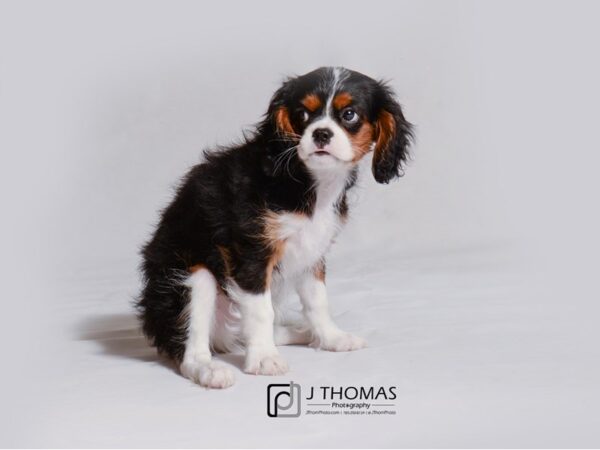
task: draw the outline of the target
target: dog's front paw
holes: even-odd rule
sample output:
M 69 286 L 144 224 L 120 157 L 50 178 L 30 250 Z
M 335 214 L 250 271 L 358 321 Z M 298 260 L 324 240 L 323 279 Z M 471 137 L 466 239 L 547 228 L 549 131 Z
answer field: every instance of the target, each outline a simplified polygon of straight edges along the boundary
M 209 388 L 221 389 L 230 387 L 234 384 L 235 378 L 232 370 L 228 367 L 222 364 L 213 362 L 184 362 L 180 365 L 180 370 L 183 376 L 202 386 Z
M 244 370 L 246 373 L 258 375 L 270 375 L 268 376 L 282 375 L 288 372 L 289 368 L 286 362 L 276 351 L 268 353 L 257 351 L 249 351 L 246 357 Z
M 349 333 L 340 331 L 340 332 L 319 339 L 318 346 L 321 350 L 340 352 L 355 351 L 367 347 L 367 340 Z

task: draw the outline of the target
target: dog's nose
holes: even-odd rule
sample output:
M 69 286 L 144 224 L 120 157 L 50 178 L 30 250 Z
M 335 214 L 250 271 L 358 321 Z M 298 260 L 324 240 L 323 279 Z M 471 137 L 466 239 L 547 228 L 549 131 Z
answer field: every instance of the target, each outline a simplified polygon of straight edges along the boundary
M 329 143 L 333 133 L 330 129 L 326 128 L 316 128 L 313 133 L 313 139 L 315 143 L 318 148 L 322 148 Z

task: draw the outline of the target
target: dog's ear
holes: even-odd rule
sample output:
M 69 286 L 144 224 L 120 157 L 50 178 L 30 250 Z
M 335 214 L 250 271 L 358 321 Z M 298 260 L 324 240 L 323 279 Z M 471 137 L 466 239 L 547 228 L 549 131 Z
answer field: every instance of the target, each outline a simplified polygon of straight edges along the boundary
M 375 180 L 379 183 L 387 183 L 394 178 L 403 175 L 402 165 L 408 159 L 408 148 L 413 137 L 412 126 L 404 117 L 401 107 L 395 98 L 393 91 L 383 82 L 378 82 L 374 93 L 375 129 L 374 137 L 375 143 L 372 170 Z
M 276 91 L 271 99 L 267 113 L 261 127 L 265 132 L 267 128 L 271 133 L 275 133 L 284 137 L 291 137 L 295 135 L 295 132 L 290 119 L 290 113 L 287 104 L 294 88 L 294 78 L 289 78 L 284 81 L 281 87 Z

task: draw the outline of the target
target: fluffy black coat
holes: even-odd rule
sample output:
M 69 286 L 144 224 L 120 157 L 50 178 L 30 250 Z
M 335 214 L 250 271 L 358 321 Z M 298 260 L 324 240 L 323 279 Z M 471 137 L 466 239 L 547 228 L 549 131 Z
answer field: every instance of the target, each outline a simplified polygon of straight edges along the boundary
M 295 152 L 286 153 L 285 165 L 281 160 L 283 153 L 297 144 L 305 126 L 294 106 L 309 92 L 327 91 L 331 86 L 327 69 L 322 68 L 300 77 L 287 80 L 273 97 L 268 111 L 255 133 L 239 145 L 205 152 L 205 162 L 193 167 L 184 178 L 171 204 L 163 211 L 157 228 L 152 238 L 142 249 L 142 270 L 144 286 L 137 303 L 144 332 L 158 349 L 176 361 L 182 360 L 186 336 L 186 324 L 182 322 L 182 313 L 189 300 L 189 289 L 182 283 L 192 266 L 201 264 L 210 270 L 224 289 L 229 276 L 243 289 L 255 293 L 263 292 L 265 285 L 266 270 L 272 251 L 261 238 L 264 226 L 263 217 L 269 212 L 299 212 L 310 215 L 315 201 L 314 179 Z M 352 93 L 354 100 L 364 112 L 365 118 L 376 127 L 380 111 L 388 111 L 395 120 L 394 134 L 385 148 L 374 156 L 373 173 L 378 182 L 386 183 L 400 174 L 402 162 L 406 160 L 411 128 L 387 86 L 356 72 L 348 71 L 349 75 L 344 82 L 344 89 Z M 287 107 L 289 122 L 295 133 L 282 131 L 276 113 L 279 107 Z M 337 205 L 337 212 L 343 216 L 347 213 L 346 195 L 345 191 Z M 354 185 L 357 171 L 353 169 L 347 181 L 346 191 Z M 348 129 L 349 136 L 359 130 Z

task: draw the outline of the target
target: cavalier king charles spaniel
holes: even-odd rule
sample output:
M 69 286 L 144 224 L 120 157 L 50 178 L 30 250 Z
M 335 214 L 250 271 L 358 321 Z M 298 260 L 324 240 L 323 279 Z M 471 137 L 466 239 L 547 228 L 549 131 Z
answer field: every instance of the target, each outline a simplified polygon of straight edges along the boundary
M 326 67 L 285 81 L 273 96 L 265 118 L 241 144 L 205 153 L 205 162 L 193 167 L 183 179 L 172 202 L 163 212 L 153 236 L 142 250 L 143 289 L 137 303 L 144 332 L 156 348 L 175 362 L 184 376 L 207 388 L 227 388 L 235 382 L 231 367 L 212 360 L 212 351 L 229 352 L 240 347 L 245 349 L 244 371 L 251 374 L 280 375 L 288 372 L 288 366 L 279 353 L 277 345 L 304 344 L 330 351 L 354 351 L 366 346 L 366 340 L 339 329 L 330 316 L 325 281 L 325 254 L 348 217 L 347 193 L 356 182 L 359 160 L 373 151 L 372 172 L 376 182 L 385 183 L 402 174 L 412 136 L 411 129 L 391 89 L 385 83 L 348 69 Z M 302 322 L 286 323 L 279 312 L 283 299 L 296 292 L 302 305 Z

